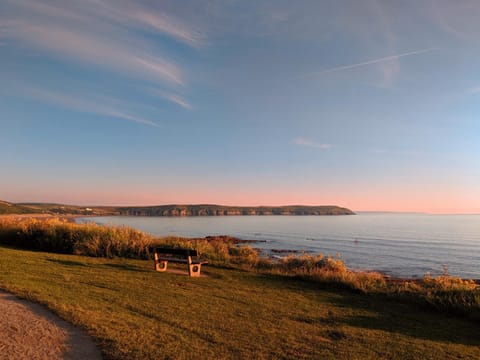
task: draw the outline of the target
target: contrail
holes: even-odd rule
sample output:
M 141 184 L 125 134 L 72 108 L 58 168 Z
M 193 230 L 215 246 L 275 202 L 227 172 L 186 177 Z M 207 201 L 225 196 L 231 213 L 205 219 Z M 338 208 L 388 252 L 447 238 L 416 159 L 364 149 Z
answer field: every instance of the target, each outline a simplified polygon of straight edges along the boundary
M 322 71 L 314 72 L 299 76 L 300 77 L 316 76 L 340 71 L 347 70 L 355 68 L 383 62 L 388 61 L 394 60 L 399 58 L 404 57 L 430 52 L 436 50 L 436 48 L 430 48 L 426 49 L 415 51 L 398 54 L 371 60 L 364 62 L 349 65 L 341 66 L 323 70 Z

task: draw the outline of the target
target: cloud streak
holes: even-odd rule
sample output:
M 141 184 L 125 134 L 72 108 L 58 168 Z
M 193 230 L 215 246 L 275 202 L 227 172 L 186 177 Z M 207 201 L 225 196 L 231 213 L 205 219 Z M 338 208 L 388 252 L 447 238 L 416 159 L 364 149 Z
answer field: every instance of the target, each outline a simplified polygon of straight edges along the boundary
M 155 14 L 140 10 L 131 15 L 131 18 L 139 24 L 153 29 L 168 35 L 179 41 L 194 47 L 199 47 L 205 43 L 204 37 L 197 31 L 190 29 L 179 21 L 161 14 Z
M 315 72 L 313 72 L 299 76 L 300 77 L 311 77 L 348 70 L 354 69 L 371 65 L 397 60 L 401 58 L 411 56 L 418 55 L 426 53 L 431 52 L 439 49 L 433 48 L 429 48 L 427 49 L 419 50 L 415 51 L 392 55 L 390 56 L 374 59 L 363 62 L 347 65 L 335 67 Z
M 318 143 L 306 138 L 300 137 L 298 137 L 294 139 L 293 138 L 292 143 L 296 145 L 301 146 L 313 148 L 322 149 L 324 150 L 329 149 L 333 147 L 333 145 L 324 143 Z
M 480 86 L 475 86 L 477 87 L 473 87 L 467 90 L 467 93 L 470 94 L 480 94 Z
M 198 47 L 203 44 L 204 38 L 199 31 L 152 6 L 142 5 L 136 2 L 87 0 L 77 3 L 68 3 L 42 2 L 27 0 L 5 0 L 9 10 L 0 15 L 0 22 L 2 33 L 1 43 L 11 39 L 13 45 L 24 44 L 51 57 L 99 66 L 122 76 L 138 78 L 152 82 L 167 83 L 176 86 L 185 85 L 186 81 L 178 62 L 169 61 L 159 46 L 166 37 L 192 47 Z M 145 32 L 149 32 L 155 36 L 145 37 Z
M 155 89 L 148 89 L 149 93 L 155 96 L 157 96 L 163 99 L 173 103 L 181 107 L 186 109 L 191 110 L 192 108 L 191 104 L 186 100 L 180 96 L 178 95 L 168 93 L 161 90 Z
M 105 29 L 108 26 L 131 31 L 148 29 L 159 34 L 163 34 L 192 47 L 198 47 L 204 44 L 205 35 L 198 29 L 189 24 L 183 22 L 169 14 L 164 13 L 154 6 L 143 5 L 139 2 L 135 2 L 120 0 L 86 0 L 76 3 L 56 3 L 52 1 L 39 2 L 38 0 L 5 0 L 21 15 L 38 20 L 49 20 L 55 23 L 62 22 L 67 27 L 73 23 L 81 24 L 85 26 Z M 70 23 L 64 23 L 65 19 Z
M 176 95 L 170 94 L 168 94 L 163 97 L 170 101 L 186 109 L 192 109 L 192 106 L 184 99 Z
M 68 95 L 61 93 L 39 89 L 31 88 L 29 89 L 24 89 L 23 93 L 28 97 L 35 100 L 55 105 L 64 108 L 80 112 L 121 119 L 145 125 L 156 127 L 161 127 L 158 123 L 133 114 L 128 111 L 122 110 L 118 105 L 119 101 L 117 99 L 95 98 L 88 98 L 77 95 Z
M 180 85 L 184 84 L 182 73 L 178 66 L 158 56 L 151 55 L 134 45 L 120 41 L 114 38 L 95 36 L 83 31 L 71 31 L 60 26 L 48 25 L 34 25 L 18 22 L 15 31 L 12 31 L 11 37 L 24 42 L 39 49 L 52 53 L 63 58 L 67 57 L 77 62 L 83 62 L 98 65 L 106 69 L 120 71 L 130 76 L 152 79 L 156 81 L 165 82 Z

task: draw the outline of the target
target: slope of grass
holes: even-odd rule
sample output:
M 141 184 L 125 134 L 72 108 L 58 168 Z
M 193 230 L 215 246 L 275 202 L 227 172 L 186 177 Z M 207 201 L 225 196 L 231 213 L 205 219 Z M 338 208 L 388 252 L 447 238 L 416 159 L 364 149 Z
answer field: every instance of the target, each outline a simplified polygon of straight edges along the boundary
M 43 213 L 57 215 L 92 215 L 99 216 L 112 215 L 119 214 L 115 207 L 90 207 L 74 205 L 63 204 L 47 203 L 19 203 L 15 205 L 28 209 L 32 213 Z
M 97 258 L 20 250 L 0 246 L 0 287 L 24 297 L 44 304 L 72 323 L 85 327 L 97 340 L 108 358 L 131 359 L 188 359 L 196 357 L 223 359 L 273 359 L 284 358 L 307 359 L 313 358 L 334 359 L 480 359 L 480 343 L 478 323 L 442 314 L 425 311 L 413 305 L 397 303 L 382 295 L 367 295 L 331 288 L 321 284 L 275 275 L 264 275 L 253 272 L 206 267 L 204 271 L 209 277 L 193 279 L 183 275 L 153 272 L 151 261 Z
M 213 265 L 247 270 L 267 274 L 280 275 L 286 277 L 297 277 L 316 283 L 333 285 L 365 293 L 387 294 L 391 297 L 424 305 L 442 312 L 448 312 L 480 320 L 480 290 L 474 281 L 460 279 L 446 274 L 436 278 L 426 277 L 421 281 L 401 281 L 387 282 L 380 273 L 360 273 L 349 270 L 341 260 L 320 255 L 291 255 L 276 261 L 269 259 L 261 258 L 256 250 L 247 246 L 238 247 L 238 239 L 223 236 L 200 239 L 193 239 L 173 237 L 155 238 L 148 234 L 129 227 L 101 226 L 94 224 L 77 224 L 53 218 L 40 220 L 30 219 L 0 218 L 0 244 L 10 245 L 22 248 L 69 254 L 84 255 L 98 257 L 117 257 L 147 259 L 151 257 L 149 248 L 158 245 L 170 247 L 185 247 L 198 249 L 203 257 Z
M 27 207 L 7 202 L 3 201 L 0 200 L 0 213 L 1 215 L 6 214 L 25 214 L 32 213 L 35 212 L 31 209 Z

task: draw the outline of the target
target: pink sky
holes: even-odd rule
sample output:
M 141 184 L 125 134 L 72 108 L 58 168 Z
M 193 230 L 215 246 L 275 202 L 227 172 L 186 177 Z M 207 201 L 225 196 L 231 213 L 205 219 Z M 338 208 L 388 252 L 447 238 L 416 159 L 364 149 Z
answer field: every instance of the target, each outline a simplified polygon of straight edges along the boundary
M 129 188 L 120 189 L 113 186 L 98 187 L 76 192 L 67 186 L 53 189 L 37 189 L 32 187 L 21 192 L 3 193 L 2 199 L 14 202 L 51 202 L 81 205 L 150 205 L 173 204 L 211 204 L 249 206 L 270 205 L 274 206 L 287 205 L 337 205 L 348 208 L 354 211 L 388 211 L 438 213 L 480 213 L 480 194 L 467 193 L 461 189 L 450 188 L 445 191 L 434 186 L 427 188 L 413 190 L 408 188 L 398 189 L 388 187 L 364 188 L 346 188 L 333 191 L 323 191 L 319 189 L 276 189 L 245 190 L 216 187 L 205 187 L 200 191 L 173 187 L 159 189 L 154 187 L 145 187 L 141 189 L 133 185 Z
M 197 1 L 115 1 L 1 0 L 0 9 L 0 78 L 6 85 L 0 87 L 0 199 L 15 202 L 52 202 L 85 205 L 141 205 L 211 203 L 229 205 L 340 205 L 356 211 L 404 211 L 438 213 L 480 213 L 480 40 L 480 1 L 285 1 L 244 1 L 240 7 L 226 0 L 203 6 Z

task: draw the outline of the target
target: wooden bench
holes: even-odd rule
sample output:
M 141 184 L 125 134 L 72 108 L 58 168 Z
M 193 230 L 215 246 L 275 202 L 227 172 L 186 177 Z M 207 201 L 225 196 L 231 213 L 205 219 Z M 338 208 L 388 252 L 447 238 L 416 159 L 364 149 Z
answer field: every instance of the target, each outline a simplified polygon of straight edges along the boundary
M 188 264 L 189 276 L 194 277 L 200 277 L 201 265 L 209 263 L 206 261 L 202 261 L 198 260 L 198 251 L 193 249 L 177 248 L 153 248 L 154 260 L 154 267 L 156 271 L 161 272 L 165 272 L 167 269 L 168 262 Z M 191 259 L 195 257 L 196 259 Z

